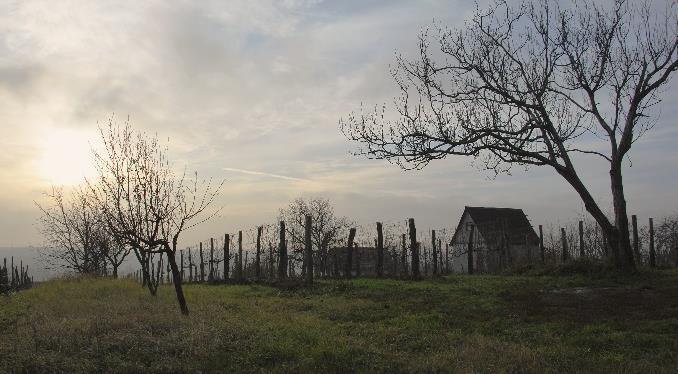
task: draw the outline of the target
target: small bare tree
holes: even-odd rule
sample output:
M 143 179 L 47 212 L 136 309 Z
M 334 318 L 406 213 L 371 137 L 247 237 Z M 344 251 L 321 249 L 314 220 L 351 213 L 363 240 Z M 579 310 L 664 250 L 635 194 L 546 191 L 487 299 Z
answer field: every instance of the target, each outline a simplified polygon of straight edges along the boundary
M 498 1 L 487 11 L 480 10 L 460 29 L 438 28 L 433 44 L 428 31 L 420 35 L 420 57 L 412 62 L 400 57 L 394 75 L 402 94 L 397 100 L 398 120 L 389 120 L 384 106 L 367 113 L 353 114 L 339 123 L 345 136 L 366 146 L 357 153 L 397 162 L 402 168 L 422 168 L 431 161 L 452 155 L 469 156 L 479 159 L 482 165 L 496 173 L 507 172 L 513 164 L 551 167 L 578 193 L 586 209 L 601 227 L 618 268 L 629 271 L 635 268 L 629 237 L 629 228 L 622 177 L 623 163 L 635 141 L 653 126 L 652 114 L 660 101 L 659 92 L 678 67 L 678 15 L 675 1 L 660 2 L 616 0 L 610 3 L 578 1 L 527 0 L 514 7 L 506 1 Z M 582 180 L 572 158 L 576 154 L 598 157 L 607 162 L 614 210 L 614 221 L 607 217 Z
M 91 196 L 77 186 L 70 194 L 65 193 L 63 188 L 53 187 L 51 193 L 45 193 L 50 203 L 44 204 L 35 203 L 41 212 L 38 223 L 41 232 L 47 243 L 47 250 L 41 254 L 47 265 L 53 268 L 64 268 L 83 274 L 103 275 L 106 271 L 105 263 L 107 249 L 102 244 L 102 239 L 110 240 L 111 235 L 102 221 Z M 124 258 L 121 253 L 119 257 Z
M 186 173 L 176 176 L 166 157 L 166 149 L 162 148 L 157 138 L 132 130 L 128 119 L 122 126 L 110 119 L 107 127 L 99 128 L 104 147 L 102 151 L 95 151 L 95 161 L 98 172 L 97 178 L 88 183 L 112 232 L 124 244 L 132 248 L 140 263 L 145 283 L 153 295 L 158 286 L 152 281 L 150 265 L 155 254 L 165 254 L 171 270 L 174 287 L 181 312 L 186 316 L 189 312 L 183 292 L 181 274 L 175 258 L 179 239 L 183 232 L 215 216 L 218 210 L 205 214 L 219 192 L 223 182 L 215 187 L 210 181 L 200 181 L 196 173 L 193 178 L 186 178 Z
M 320 273 L 324 276 L 328 274 L 327 263 L 327 259 L 328 249 L 339 241 L 346 230 L 352 225 L 346 217 L 336 217 L 334 209 L 329 199 L 319 198 L 304 199 L 300 197 L 292 201 L 286 209 L 281 209 L 280 214 L 280 220 L 285 221 L 287 233 L 291 236 L 292 247 L 296 253 L 300 252 L 304 242 L 305 217 L 309 214 L 312 218 L 312 232 L 311 232 L 313 247 L 316 249 Z

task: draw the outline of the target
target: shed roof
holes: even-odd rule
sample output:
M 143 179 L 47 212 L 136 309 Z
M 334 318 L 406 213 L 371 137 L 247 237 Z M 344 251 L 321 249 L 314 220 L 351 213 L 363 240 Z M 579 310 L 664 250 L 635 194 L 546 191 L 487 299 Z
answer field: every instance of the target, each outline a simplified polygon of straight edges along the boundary
M 482 207 L 472 207 L 466 206 L 451 242 L 454 243 L 461 228 L 461 225 L 466 214 L 470 215 L 479 233 L 488 241 L 494 241 L 498 240 L 498 232 L 504 233 L 508 236 L 510 244 L 522 244 L 526 242 L 532 244 L 538 243 L 539 238 L 522 209 L 508 208 Z

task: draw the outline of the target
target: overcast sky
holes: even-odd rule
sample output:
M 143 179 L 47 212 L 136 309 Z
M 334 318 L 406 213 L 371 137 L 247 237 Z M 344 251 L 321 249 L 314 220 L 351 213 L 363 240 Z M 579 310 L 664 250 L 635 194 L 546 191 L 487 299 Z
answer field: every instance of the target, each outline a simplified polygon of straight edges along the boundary
M 454 227 L 465 205 L 523 208 L 534 224 L 556 224 L 577 219 L 583 211 L 576 194 L 550 169 L 514 170 L 513 175 L 493 178 L 462 158 L 441 160 L 418 172 L 404 172 L 384 161 L 359 159 L 349 153 L 356 148 L 339 133 L 338 120 L 362 105 L 390 103 L 397 91 L 389 71 L 397 53 L 413 56 L 419 32 L 434 20 L 451 25 L 459 25 L 474 10 L 472 1 L 362 1 L 145 1 L 0 1 L 0 246 L 41 245 L 42 240 L 35 226 L 37 211 L 34 204 L 52 184 L 74 184 L 90 171 L 89 146 L 97 142 L 96 127 L 114 114 L 121 121 L 129 116 L 135 128 L 150 131 L 169 142 L 170 156 L 174 164 L 227 182 L 217 205 L 224 207 L 222 215 L 185 235 L 185 244 L 275 220 L 278 210 L 298 195 L 330 197 L 340 213 L 363 223 L 400 220 L 415 216 L 420 228 Z M 678 210 L 678 128 L 676 124 L 678 97 L 674 84 L 665 90 L 660 119 L 654 130 L 634 146 L 624 172 L 630 213 L 637 213 L 642 223 L 650 216 L 660 217 Z M 578 167 L 606 212 L 611 210 L 607 170 L 595 159 L 579 159 Z

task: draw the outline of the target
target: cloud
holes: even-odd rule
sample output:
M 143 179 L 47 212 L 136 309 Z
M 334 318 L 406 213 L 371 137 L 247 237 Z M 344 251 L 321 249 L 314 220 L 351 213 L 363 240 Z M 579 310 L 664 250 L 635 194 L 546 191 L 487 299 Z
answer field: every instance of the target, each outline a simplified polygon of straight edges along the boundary
M 420 172 L 404 172 L 384 161 L 357 159 L 349 153 L 353 146 L 338 131 L 338 120 L 359 107 L 392 102 L 396 87 L 388 70 L 396 52 L 415 57 L 418 33 L 435 19 L 442 24 L 460 25 L 475 5 L 466 1 L 349 0 L 345 1 L 275 0 L 101 2 L 66 0 L 57 4 L 42 0 L 0 1 L 0 110 L 3 114 L 0 142 L 0 203 L 8 208 L 0 212 L 0 221 L 8 221 L 20 211 L 23 223 L 36 216 L 32 204 L 49 185 L 31 166 L 43 155 L 42 145 L 54 128 L 90 134 L 114 113 L 118 119 L 130 116 L 133 126 L 168 140 L 169 158 L 177 166 L 218 180 L 230 175 L 219 203 L 227 208 L 221 218 L 186 235 L 188 241 L 211 235 L 225 227 L 244 226 L 272 220 L 279 208 L 298 195 L 324 195 L 336 201 L 339 210 L 357 220 L 415 216 L 430 227 L 454 223 L 465 204 L 524 206 L 530 215 L 544 221 L 560 215 L 569 215 L 579 202 L 573 192 L 548 170 L 534 169 L 488 182 L 486 174 L 471 167 L 468 159 L 455 158 L 435 163 Z M 674 144 L 678 133 L 663 130 L 676 114 L 668 108 L 655 131 L 662 131 L 661 138 L 650 134 L 652 146 L 634 145 L 633 168 L 627 171 L 630 204 L 634 209 L 662 213 L 662 204 L 650 196 L 674 197 L 671 187 L 678 183 L 675 173 L 650 172 L 653 161 L 668 165 L 678 157 Z M 15 243 L 23 245 L 41 241 L 31 226 L 14 226 L 10 229 L 0 227 L 0 246 Z M 605 174 L 582 160 L 582 175 L 596 185 L 592 193 L 604 197 L 608 188 Z M 654 185 L 649 195 L 630 186 L 660 177 L 662 186 Z M 678 107 L 675 96 L 666 94 L 665 108 Z

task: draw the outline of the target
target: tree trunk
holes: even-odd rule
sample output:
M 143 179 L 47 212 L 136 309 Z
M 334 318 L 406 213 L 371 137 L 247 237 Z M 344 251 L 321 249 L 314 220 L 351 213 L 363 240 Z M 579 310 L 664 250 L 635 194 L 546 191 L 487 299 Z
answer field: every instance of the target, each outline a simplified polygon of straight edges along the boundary
M 579 195 L 587 210 L 600 226 L 607 243 L 607 247 L 611 249 L 615 265 L 619 269 L 628 272 L 635 271 L 635 266 L 629 236 L 628 219 L 626 215 L 626 202 L 624 197 L 623 184 L 621 173 L 620 163 L 613 161 L 613 165 L 616 163 L 618 167 L 612 166 L 610 172 L 611 189 L 613 197 L 613 203 L 615 214 L 615 224 L 613 225 L 597 204 L 592 196 L 579 178 L 577 174 L 571 171 L 562 169 L 556 169 L 558 173 L 566 179 Z
M 616 266 L 620 269 L 626 272 L 635 271 L 635 264 L 629 234 L 629 226 L 626 203 L 624 194 L 621 170 L 621 162 L 618 162 L 616 167 L 614 166 L 610 169 L 611 185 L 615 218 L 615 228 L 613 231 L 614 236 L 610 236 L 612 248 Z
M 175 253 L 167 252 L 168 261 L 171 269 L 172 275 L 175 291 L 181 312 L 184 315 L 188 315 L 189 312 L 184 295 L 182 285 L 181 275 L 176 262 L 174 254 Z

